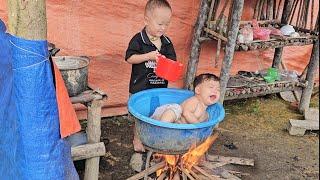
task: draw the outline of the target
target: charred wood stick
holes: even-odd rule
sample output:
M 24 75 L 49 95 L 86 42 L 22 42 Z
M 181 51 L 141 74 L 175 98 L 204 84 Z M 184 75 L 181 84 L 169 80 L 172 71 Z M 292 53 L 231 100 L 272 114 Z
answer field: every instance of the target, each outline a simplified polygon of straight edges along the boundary
M 234 175 L 230 173 L 226 170 L 222 169 L 221 173 L 220 171 L 220 176 L 221 176 L 226 179 L 238 180 L 242 180 L 241 179 Z
M 192 169 L 188 169 L 189 173 L 197 180 L 200 180 L 200 178 Z
M 225 162 L 229 164 L 234 164 L 243 165 L 254 166 L 254 160 L 252 159 L 243 158 L 235 157 L 229 157 L 214 155 L 208 155 L 207 158 L 209 161 L 218 162 Z
M 149 175 L 153 173 L 161 168 L 163 168 L 165 165 L 166 164 L 165 161 L 163 161 L 159 163 L 147 169 L 146 169 L 143 171 L 127 179 L 128 180 L 135 180 L 143 178 L 145 175 L 145 174 Z
M 208 169 L 212 169 L 211 170 L 225 165 L 229 163 L 225 162 L 221 162 L 213 163 L 205 162 L 201 162 L 203 163 L 199 164 L 199 166 L 204 167 Z
M 166 171 L 162 173 L 157 179 L 158 180 L 164 180 L 166 177 L 167 176 Z
M 215 180 L 217 179 L 213 177 L 204 170 L 198 166 L 197 167 L 196 165 L 192 167 L 199 172 L 204 175 L 210 180 Z
M 183 173 L 191 180 L 196 180 L 188 171 L 188 170 L 183 167 L 182 166 L 180 170 L 183 172 L 181 173 Z
M 181 170 L 183 167 L 183 163 L 180 163 L 180 168 L 179 168 L 181 172 L 183 173 L 181 173 L 182 175 L 182 180 L 187 180 L 187 175 L 181 171 Z

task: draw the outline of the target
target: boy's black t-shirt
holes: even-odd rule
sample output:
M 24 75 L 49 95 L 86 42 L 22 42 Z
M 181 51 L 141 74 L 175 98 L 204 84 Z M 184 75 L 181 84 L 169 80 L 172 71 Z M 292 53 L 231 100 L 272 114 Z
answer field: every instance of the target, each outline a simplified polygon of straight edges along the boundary
M 150 60 L 139 64 L 133 64 L 132 67 L 131 77 L 130 81 L 129 92 L 133 94 L 134 93 L 147 89 L 156 88 L 166 88 L 168 85 L 168 81 L 158 77 L 155 73 L 156 62 L 154 60 Z M 145 29 L 135 35 L 131 40 L 128 48 L 126 52 L 125 60 L 136 54 L 144 54 L 153 51 L 157 50 L 156 46 L 150 41 L 146 33 Z M 158 50 L 160 53 L 168 58 L 176 61 L 176 54 L 172 43 L 169 38 L 164 35 L 160 37 L 162 45 L 160 50 Z

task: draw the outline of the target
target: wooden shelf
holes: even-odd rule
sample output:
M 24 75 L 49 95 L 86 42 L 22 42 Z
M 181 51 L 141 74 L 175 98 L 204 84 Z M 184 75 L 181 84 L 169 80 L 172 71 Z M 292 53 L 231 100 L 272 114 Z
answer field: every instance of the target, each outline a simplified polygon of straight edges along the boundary
M 300 37 L 296 38 L 290 37 L 285 38 L 281 38 L 273 37 L 271 36 L 270 40 L 264 41 L 263 40 L 253 41 L 249 43 L 238 43 L 236 44 L 235 49 L 237 51 L 246 51 L 272 48 L 276 48 L 288 46 L 302 46 L 309 45 L 314 43 L 318 37 L 316 36 L 309 35 L 309 36 Z
M 276 48 L 288 46 L 303 46 L 313 44 L 318 38 L 319 33 L 314 31 L 293 26 L 296 32 L 298 32 L 300 36 L 299 37 L 277 36 L 271 35 L 269 40 L 255 40 L 249 43 L 238 43 L 237 41 L 235 48 L 236 51 L 246 51 L 264 49 L 272 48 Z M 207 27 L 203 29 L 206 38 L 217 40 L 221 39 L 224 43 L 228 41 L 225 34 L 221 34 L 216 31 L 213 29 Z M 279 29 L 281 29 L 279 28 L 285 25 L 281 24 L 277 21 L 273 20 L 269 20 L 267 21 L 258 21 L 259 26 L 262 27 L 273 27 Z M 244 26 L 245 25 L 251 25 L 251 21 L 241 21 L 240 24 L 240 28 Z M 216 27 L 215 23 L 217 23 L 215 21 L 211 21 L 209 26 L 212 27 Z
M 99 89 L 94 89 L 90 87 L 87 87 L 87 90 L 76 96 L 70 97 L 71 103 L 80 103 L 86 106 L 88 110 L 86 131 L 88 143 L 83 145 L 78 146 L 71 148 L 71 152 L 73 160 L 77 160 L 86 159 L 85 167 L 85 171 L 84 178 L 86 180 L 97 180 L 99 175 L 99 164 L 100 156 L 103 156 L 105 153 L 105 146 L 103 142 L 100 142 L 101 132 L 101 113 L 102 101 L 106 100 L 108 95 Z
M 291 91 L 306 87 L 307 83 L 302 81 L 291 81 L 285 80 L 283 81 L 276 81 L 272 83 L 268 83 L 263 81 L 258 81 L 243 83 L 241 85 L 237 86 L 231 86 L 230 88 L 230 84 L 226 89 L 225 100 L 241 99 L 246 98 L 262 96 L 269 94 L 277 93 L 287 91 Z M 229 79 L 232 80 L 233 76 Z

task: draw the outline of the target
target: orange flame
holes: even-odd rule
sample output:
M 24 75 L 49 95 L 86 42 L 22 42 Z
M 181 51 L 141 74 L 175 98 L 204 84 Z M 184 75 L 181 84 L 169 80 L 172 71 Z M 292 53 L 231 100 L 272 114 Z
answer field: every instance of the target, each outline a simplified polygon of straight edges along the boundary
M 200 145 L 194 148 L 191 148 L 187 153 L 182 156 L 182 162 L 184 166 L 188 169 L 189 169 L 193 168 L 191 167 L 198 164 L 201 158 L 208 150 L 216 139 L 217 139 L 218 135 L 217 133 L 209 137 Z
M 166 168 L 170 168 L 172 170 L 169 172 L 175 172 L 177 168 L 176 166 L 178 162 L 179 158 L 179 156 L 177 155 L 168 155 L 156 154 L 155 157 L 159 158 L 163 158 L 167 164 L 168 165 L 164 168 L 157 170 L 156 173 L 157 177 L 161 175 L 166 169 Z

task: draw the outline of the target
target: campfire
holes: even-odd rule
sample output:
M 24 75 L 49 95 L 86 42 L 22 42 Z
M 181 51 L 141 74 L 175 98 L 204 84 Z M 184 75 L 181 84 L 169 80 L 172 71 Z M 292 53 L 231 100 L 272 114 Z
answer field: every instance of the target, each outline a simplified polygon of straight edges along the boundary
M 135 180 L 139 179 L 150 180 L 205 180 L 230 179 L 241 179 L 237 176 L 242 175 L 248 175 L 240 172 L 228 171 L 220 168 L 227 164 L 233 164 L 248 165 L 253 166 L 255 162 L 251 159 L 240 158 L 234 157 L 229 157 L 217 156 L 209 155 L 205 156 L 207 152 L 214 142 L 218 137 L 218 133 L 215 134 L 207 138 L 203 143 L 198 146 L 192 146 L 187 153 L 175 155 L 154 153 L 150 150 L 148 153 L 145 170 L 127 179 L 128 180 Z M 149 167 L 151 156 L 153 161 L 154 165 Z M 216 170 L 220 167 L 219 171 Z

